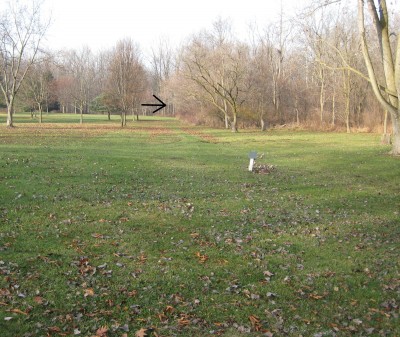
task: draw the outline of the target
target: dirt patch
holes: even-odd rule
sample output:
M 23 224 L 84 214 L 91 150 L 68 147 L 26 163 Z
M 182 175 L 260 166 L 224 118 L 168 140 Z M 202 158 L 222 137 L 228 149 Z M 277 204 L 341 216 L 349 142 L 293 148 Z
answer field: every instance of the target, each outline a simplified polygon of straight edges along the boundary
M 190 127 L 183 127 L 179 129 L 181 130 L 181 131 L 187 134 L 198 137 L 203 141 L 210 143 L 219 143 L 219 142 L 218 138 L 206 133 L 204 133 L 198 130 L 196 130 Z
M 156 137 L 160 136 L 169 135 L 173 134 L 172 130 L 168 128 L 160 127 L 156 127 L 154 128 L 150 128 L 146 130 L 149 132 L 150 132 L 150 137 Z

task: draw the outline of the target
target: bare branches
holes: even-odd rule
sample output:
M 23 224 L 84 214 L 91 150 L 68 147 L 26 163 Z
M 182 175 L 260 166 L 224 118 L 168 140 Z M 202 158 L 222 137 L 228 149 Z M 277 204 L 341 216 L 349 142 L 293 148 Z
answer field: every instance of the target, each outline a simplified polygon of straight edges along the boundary
M 111 97 L 113 97 L 115 103 L 121 112 L 121 126 L 126 126 L 126 114 L 129 110 L 133 110 L 138 99 L 144 93 L 147 82 L 145 70 L 141 60 L 139 47 L 130 39 L 125 39 L 118 42 L 111 55 L 109 66 L 108 87 L 107 91 Z
M 215 30 L 210 33 L 206 32 L 200 35 L 195 36 L 191 42 L 182 58 L 184 66 L 184 70 L 187 78 L 196 83 L 199 88 L 205 93 L 208 101 L 212 104 L 217 107 L 219 111 L 223 112 L 227 128 L 227 121 L 231 120 L 232 131 L 237 131 L 237 118 L 240 106 L 243 102 L 242 93 L 245 89 L 244 81 L 246 62 L 246 51 L 239 43 L 232 41 L 229 35 L 229 27 L 225 27 L 223 22 L 217 22 L 215 26 Z
M 375 94 L 377 98 L 384 108 L 393 113 L 397 115 L 397 107 L 394 106 L 389 102 L 386 99 L 382 94 L 377 80 L 376 74 L 371 58 L 368 48 L 368 44 L 366 36 L 365 27 L 364 8 L 364 4 L 363 0 L 358 0 L 358 27 L 360 35 L 362 51 L 364 56 L 365 63 L 367 68 L 368 74 L 369 79 Z M 396 92 L 393 90 L 389 87 L 389 91 Z M 385 57 L 389 57 L 386 54 Z
M 48 27 L 48 23 L 43 25 L 40 18 L 41 2 L 32 1 L 31 5 L 21 4 L 18 0 L 9 4 L 8 13 L 1 13 L 0 28 L 0 57 L 1 67 L 0 86 L 6 102 L 8 111 L 7 120 L 7 126 L 13 126 L 13 109 L 15 98 L 28 71 L 37 60 L 37 56 L 41 42 Z

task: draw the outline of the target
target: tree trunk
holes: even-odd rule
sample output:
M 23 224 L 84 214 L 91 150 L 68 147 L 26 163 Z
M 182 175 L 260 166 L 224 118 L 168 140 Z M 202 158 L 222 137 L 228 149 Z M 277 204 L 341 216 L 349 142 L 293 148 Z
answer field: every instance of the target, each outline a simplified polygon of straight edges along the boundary
M 391 143 L 391 136 L 387 131 L 387 126 L 388 112 L 389 111 L 385 110 L 384 116 L 383 133 L 381 137 L 381 143 L 385 145 L 390 145 Z
M 392 127 L 393 133 L 392 145 L 392 149 L 390 152 L 390 154 L 398 156 L 400 155 L 400 121 L 399 117 L 394 114 L 391 114 Z
M 10 104 L 7 104 L 7 119 L 6 126 L 9 127 L 14 127 L 13 122 L 13 107 L 12 103 L 8 103 Z
M 121 127 L 123 127 L 127 125 L 126 112 L 121 112 Z
M 382 56 L 381 60 L 384 70 L 388 93 L 389 93 L 389 101 L 384 97 L 378 84 L 377 78 L 369 52 L 367 36 L 365 31 L 364 14 L 364 0 L 358 0 L 358 25 L 364 59 L 373 91 L 376 97 L 385 110 L 389 112 L 391 117 L 393 133 L 393 139 L 391 155 L 400 155 L 400 110 L 397 96 L 400 92 L 396 86 L 399 79 L 394 67 L 389 39 L 388 22 L 389 17 L 386 7 L 386 1 L 382 0 L 378 3 L 379 6 L 377 10 L 372 1 L 369 1 L 369 8 L 372 17 L 379 18 L 377 11 L 379 8 L 381 17 L 380 21 L 374 20 L 381 49 Z M 400 56 L 400 44 L 397 44 L 396 55 L 396 68 L 399 68 Z M 395 79 L 395 72 L 397 76 Z
M 332 97 L 332 123 L 331 121 L 332 126 L 335 126 L 335 116 L 336 118 L 335 113 L 336 115 L 335 106 L 335 95 L 336 97 L 335 92 Z
M 229 117 L 227 111 L 227 104 L 226 99 L 223 99 L 223 104 L 224 108 L 223 110 L 224 114 L 225 126 L 226 129 L 229 129 Z
M 40 103 L 38 103 L 39 117 L 39 123 L 42 123 L 42 111 L 43 107 L 42 109 L 42 104 Z
M 351 132 L 350 127 L 350 96 L 348 95 L 346 95 L 346 106 L 345 110 L 346 122 L 346 132 L 349 133 Z
M 324 80 L 322 80 L 320 88 L 320 117 L 321 125 L 323 122 L 324 109 L 325 99 L 325 91 Z M 323 75 L 323 70 L 322 72 L 322 77 Z
M 236 113 L 234 113 L 233 118 L 233 120 L 231 124 L 231 131 L 236 133 L 237 131 L 238 133 L 237 122 L 237 117 Z
M 300 125 L 299 116 L 298 101 L 298 97 L 296 94 L 295 101 L 295 106 L 296 120 L 296 124 L 299 125 Z
M 266 124 L 262 116 L 260 119 L 261 129 L 261 131 L 265 131 L 266 129 Z

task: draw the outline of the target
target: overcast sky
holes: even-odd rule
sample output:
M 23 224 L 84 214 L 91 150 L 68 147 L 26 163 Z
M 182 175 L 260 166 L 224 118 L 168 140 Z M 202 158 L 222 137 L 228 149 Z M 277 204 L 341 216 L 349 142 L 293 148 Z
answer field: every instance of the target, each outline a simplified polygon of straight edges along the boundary
M 281 9 L 281 0 L 198 0 L 194 1 L 186 0 L 80 0 L 45 0 L 46 12 L 52 12 L 52 24 L 48 31 L 46 44 L 53 50 L 68 48 L 78 49 L 85 45 L 96 51 L 114 46 L 117 41 L 126 37 L 130 37 L 139 44 L 144 52 L 148 51 L 150 47 L 156 45 L 160 38 L 169 39 L 171 43 L 175 45 L 191 34 L 205 28 L 209 28 L 218 17 L 230 19 L 233 25 L 234 31 L 241 37 L 245 36 L 249 24 L 257 21 L 258 27 L 264 27 L 270 22 L 277 20 Z M 283 11 L 290 16 L 301 5 L 308 0 L 282 0 Z

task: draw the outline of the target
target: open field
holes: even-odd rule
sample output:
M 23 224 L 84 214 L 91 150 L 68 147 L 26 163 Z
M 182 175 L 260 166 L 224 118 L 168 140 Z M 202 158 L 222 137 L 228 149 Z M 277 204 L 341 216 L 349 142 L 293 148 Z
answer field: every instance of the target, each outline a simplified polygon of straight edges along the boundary
M 399 306 L 400 278 L 399 272 L 400 224 L 400 160 L 386 155 L 390 148 L 379 145 L 379 135 L 295 132 L 280 129 L 266 132 L 245 131 L 235 134 L 226 131 L 187 126 L 174 119 L 150 118 L 120 128 L 117 115 L 111 123 L 103 116 L 84 116 L 89 123 L 78 125 L 79 115 L 45 115 L 42 126 L 16 115 L 16 128 L 6 129 L 2 114 L 0 131 L 0 336 L 145 336 L 145 328 L 148 336 L 400 336 Z M 247 172 L 248 154 L 252 149 L 265 155 L 257 163 L 274 165 L 276 169 L 267 175 Z

